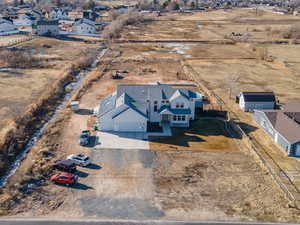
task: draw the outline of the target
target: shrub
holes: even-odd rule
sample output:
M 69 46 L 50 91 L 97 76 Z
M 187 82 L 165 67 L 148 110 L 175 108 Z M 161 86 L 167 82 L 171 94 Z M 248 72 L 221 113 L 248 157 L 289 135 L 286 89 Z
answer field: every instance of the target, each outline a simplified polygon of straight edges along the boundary
M 114 9 L 110 10 L 108 14 L 108 18 L 113 21 L 114 20 L 116 20 L 118 16 L 122 15 L 121 14 L 118 10 Z
M 41 66 L 41 63 L 39 58 L 33 56 L 32 54 L 26 53 L 22 51 L 1 50 L 0 53 L 0 60 L 3 65 L 7 67 L 22 68 L 29 68 Z
M 293 24 L 288 30 L 282 33 L 282 37 L 286 39 L 292 39 L 290 38 L 296 39 L 300 39 L 300 24 Z
M 106 26 L 104 30 L 103 31 L 103 37 L 106 41 L 110 42 L 112 39 L 117 38 L 120 36 L 120 33 L 124 26 L 128 25 L 132 25 L 145 21 L 145 19 L 142 14 L 135 10 L 131 10 L 126 13 L 119 15 L 116 20 L 112 21 L 110 25 Z

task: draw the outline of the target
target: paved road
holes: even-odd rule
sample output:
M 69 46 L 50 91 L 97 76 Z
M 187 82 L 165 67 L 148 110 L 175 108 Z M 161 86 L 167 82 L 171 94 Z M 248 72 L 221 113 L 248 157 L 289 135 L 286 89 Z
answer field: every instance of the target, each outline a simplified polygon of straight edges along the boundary
M 282 225 L 277 223 L 257 223 L 251 222 L 247 223 L 239 222 L 207 222 L 203 221 L 199 222 L 195 221 L 196 222 L 178 221 L 160 221 L 152 220 L 154 221 L 124 220 L 81 220 L 83 219 L 74 220 L 54 219 L 56 220 L 50 219 L 24 219 L 20 218 L 18 219 L 4 219 L 0 220 L 0 225 L 132 225 L 188 225 Z M 293 225 L 292 223 L 287 225 Z M 286 224 L 281 224 L 284 225 Z

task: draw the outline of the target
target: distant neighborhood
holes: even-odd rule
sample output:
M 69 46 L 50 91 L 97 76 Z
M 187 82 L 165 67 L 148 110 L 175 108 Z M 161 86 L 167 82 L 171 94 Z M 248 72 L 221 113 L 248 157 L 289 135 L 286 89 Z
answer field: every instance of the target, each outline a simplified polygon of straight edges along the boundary
M 72 33 L 80 35 L 96 35 L 97 30 L 101 29 L 101 24 L 97 25 L 95 21 L 100 17 L 101 13 L 100 11 L 95 11 L 98 9 L 88 10 L 78 10 L 67 7 L 58 8 L 56 7 L 50 8 L 49 10 L 41 9 L 34 8 L 29 5 L 22 5 L 15 7 L 9 6 L 1 12 L 2 17 L 0 27 L 0 35 L 6 35 L 15 34 L 21 32 L 25 32 L 30 33 L 34 35 L 46 36 L 50 36 L 65 35 L 69 33 Z
M 27 3 L 15 1 L 12 5 L 0 5 L 0 15 L 1 19 L 0 30 L 0 35 L 10 35 L 22 32 L 26 32 L 34 35 L 49 36 L 66 35 L 70 34 L 79 35 L 97 36 L 107 23 L 107 12 L 114 14 L 113 10 L 121 14 L 131 9 L 136 9 L 143 13 L 155 13 L 159 16 L 165 11 L 184 13 L 192 13 L 193 10 L 198 11 L 205 11 L 221 9 L 229 9 L 235 7 L 249 7 L 254 9 L 261 6 L 271 7 L 274 13 L 291 14 L 297 17 L 300 10 L 300 4 L 293 2 L 262 1 L 246 1 L 238 0 L 212 1 L 199 2 L 198 0 L 184 1 L 166 1 L 163 3 L 147 1 L 139 2 L 134 5 L 121 5 L 113 7 L 102 6 L 90 0 L 87 5 L 81 8 L 73 7 L 69 5 L 66 6 L 62 4 L 43 5 L 36 3 Z

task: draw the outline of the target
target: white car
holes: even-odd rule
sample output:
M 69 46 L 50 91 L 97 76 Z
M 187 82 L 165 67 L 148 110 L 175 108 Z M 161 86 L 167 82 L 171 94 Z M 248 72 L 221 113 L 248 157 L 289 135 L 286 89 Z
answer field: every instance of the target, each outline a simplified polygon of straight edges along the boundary
M 80 166 L 86 166 L 90 164 L 91 162 L 90 158 L 89 157 L 82 154 L 74 154 L 70 155 L 66 158 L 69 160 L 75 161 L 74 162 L 74 163 Z

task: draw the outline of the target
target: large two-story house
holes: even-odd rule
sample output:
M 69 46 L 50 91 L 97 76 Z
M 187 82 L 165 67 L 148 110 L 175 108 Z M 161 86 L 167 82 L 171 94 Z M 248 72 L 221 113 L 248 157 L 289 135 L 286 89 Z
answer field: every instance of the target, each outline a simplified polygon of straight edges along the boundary
M 119 85 L 115 92 L 101 101 L 97 113 L 98 127 L 103 131 L 114 131 L 137 132 L 147 132 L 147 123 L 159 123 L 159 125 L 166 123 L 173 127 L 188 127 L 190 124 L 190 120 L 195 120 L 195 109 L 203 107 L 203 96 L 196 92 L 181 88 L 173 88 L 168 85 L 159 83 L 152 85 Z

